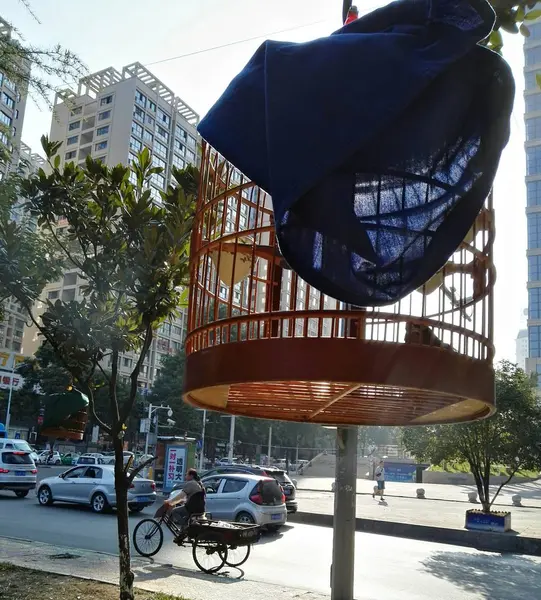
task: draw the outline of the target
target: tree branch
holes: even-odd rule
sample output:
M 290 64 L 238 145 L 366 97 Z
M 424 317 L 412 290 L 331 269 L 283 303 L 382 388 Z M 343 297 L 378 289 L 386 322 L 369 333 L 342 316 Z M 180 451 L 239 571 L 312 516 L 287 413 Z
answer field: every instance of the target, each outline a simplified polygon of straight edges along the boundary
M 47 218 L 47 226 L 55 241 L 62 250 L 68 259 L 77 268 L 84 272 L 84 270 L 81 263 L 74 259 L 71 253 L 65 245 L 61 242 L 56 233 L 49 220 Z
M 503 487 L 509 483 L 519 469 L 519 465 L 520 464 L 516 463 L 514 468 L 509 476 L 505 481 L 501 483 L 491 501 L 490 502 L 489 508 L 491 509 L 494 503 L 497 498 Z
M 139 357 L 130 376 L 131 382 L 129 397 L 122 409 L 122 422 L 125 422 L 128 418 L 133 408 L 137 396 L 138 386 L 138 379 L 144 360 L 152 342 L 153 334 L 152 323 L 148 322 L 143 343 Z
M 157 456 L 152 456 L 152 457 L 146 460 L 142 463 L 133 469 L 128 477 L 128 486 L 132 483 L 134 479 L 142 470 L 148 466 L 157 459 Z
M 115 436 L 119 433 L 115 426 L 121 425 L 125 422 L 120 420 L 118 401 L 116 391 L 117 380 L 118 376 L 118 364 L 119 352 L 115 348 L 112 352 L 112 365 L 111 376 L 109 379 L 109 392 L 110 408 L 113 421 L 113 432 Z

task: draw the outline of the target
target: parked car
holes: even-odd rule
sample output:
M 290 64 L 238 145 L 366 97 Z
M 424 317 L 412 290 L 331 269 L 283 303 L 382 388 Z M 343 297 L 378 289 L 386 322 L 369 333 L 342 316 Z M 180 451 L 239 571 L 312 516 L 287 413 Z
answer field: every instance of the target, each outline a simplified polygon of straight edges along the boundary
M 77 466 L 57 476 L 41 480 L 37 492 L 38 502 L 43 506 L 48 506 L 58 501 L 78 504 L 89 505 L 95 513 L 101 513 L 116 506 L 116 497 L 114 477 L 114 467 L 106 465 L 100 466 Z M 128 506 L 132 512 L 139 512 L 156 501 L 156 486 L 154 481 L 136 476 L 128 493 Z
M 209 476 L 201 479 L 206 491 L 206 510 L 216 519 L 265 526 L 268 530 L 277 531 L 284 525 L 287 519 L 287 510 L 283 491 L 276 480 L 269 477 L 247 473 L 238 473 Z
M 77 460 L 76 465 L 104 465 L 104 459 L 101 455 L 89 454 L 82 454 Z
M 40 464 L 55 465 L 62 465 L 62 458 L 61 454 L 57 451 L 44 451 L 39 456 Z
M 268 476 L 274 478 L 281 486 L 284 492 L 286 499 L 287 511 L 294 514 L 298 509 L 298 503 L 296 499 L 296 486 L 285 471 L 274 467 L 241 465 L 229 465 L 214 468 L 204 473 L 204 478 L 223 474 L 244 473 L 250 473 L 255 475 Z
M 77 461 L 80 456 L 80 454 L 73 452 L 69 452 L 67 453 L 62 455 L 61 460 L 63 465 L 71 466 L 72 465 L 76 465 Z
M 9 440 L 1 440 L 3 443 L 0 452 L 0 490 L 14 491 L 18 498 L 24 498 L 28 495 L 29 491 L 35 489 L 36 483 L 37 470 L 30 452 L 13 448 L 8 448 L 9 444 Z

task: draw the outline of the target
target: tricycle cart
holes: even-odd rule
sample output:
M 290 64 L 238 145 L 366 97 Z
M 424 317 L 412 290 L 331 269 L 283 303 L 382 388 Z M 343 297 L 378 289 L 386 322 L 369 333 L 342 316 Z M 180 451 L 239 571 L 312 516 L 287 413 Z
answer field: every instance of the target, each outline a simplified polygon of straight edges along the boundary
M 252 544 L 256 543 L 260 537 L 260 526 L 211 520 L 203 515 L 195 515 L 190 518 L 187 528 L 183 531 L 175 524 L 170 513 L 166 513 L 158 518 L 141 520 L 136 526 L 133 535 L 134 547 L 139 554 L 146 557 L 151 557 L 158 553 L 162 546 L 164 537 L 163 530 L 163 524 L 167 527 L 175 537 L 175 542 L 180 546 L 191 545 L 193 559 L 198 568 L 205 573 L 216 573 L 226 565 L 233 567 L 237 567 L 245 563 L 250 554 Z

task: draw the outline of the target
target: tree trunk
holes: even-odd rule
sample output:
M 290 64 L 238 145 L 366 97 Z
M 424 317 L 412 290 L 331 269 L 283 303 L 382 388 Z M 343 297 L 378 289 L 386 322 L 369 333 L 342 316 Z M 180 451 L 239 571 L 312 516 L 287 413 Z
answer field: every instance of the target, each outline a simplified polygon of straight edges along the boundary
M 119 563 L 120 577 L 119 581 L 120 591 L 120 600 L 134 600 L 134 594 L 133 587 L 134 575 L 131 569 L 129 522 L 129 512 L 127 499 L 128 493 L 128 489 L 127 478 L 124 472 L 123 449 L 123 440 L 119 438 L 117 433 L 113 437 L 113 441 L 115 453 L 115 484 L 117 504 L 117 523 L 119 550 Z

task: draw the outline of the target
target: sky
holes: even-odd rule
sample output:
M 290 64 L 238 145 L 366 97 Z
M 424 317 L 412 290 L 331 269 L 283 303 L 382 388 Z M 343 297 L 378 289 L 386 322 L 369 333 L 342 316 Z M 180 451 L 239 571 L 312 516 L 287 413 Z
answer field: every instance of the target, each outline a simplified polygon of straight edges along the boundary
M 260 44 L 267 38 L 300 42 L 327 35 L 341 26 L 341 0 L 215 0 L 95 0 L 88 2 L 69 0 L 29 0 L 38 23 L 20 1 L 3 2 L 0 14 L 20 31 L 25 42 L 37 46 L 51 46 L 60 44 L 78 54 L 91 73 L 112 66 L 119 70 L 133 62 L 141 62 L 202 117 L 213 104 L 230 81 L 243 67 Z M 523 57 L 521 36 L 504 34 L 504 55 L 513 69 L 517 91 L 511 126 L 511 139 L 502 156 L 494 190 L 496 215 L 495 263 L 497 270 L 495 301 L 495 332 L 496 358 L 515 360 L 515 339 L 520 328 L 525 326 L 524 310 L 527 306 L 526 277 L 525 161 L 524 144 Z M 40 149 L 40 136 L 50 130 L 51 115 L 46 106 L 36 106 L 31 100 L 28 105 L 23 128 L 23 141 L 36 150 Z M 387 3 L 377 0 L 357 4 L 362 14 Z M 207 50 L 227 43 L 232 45 L 214 50 Z M 192 55 L 172 60 L 165 60 L 186 54 Z

